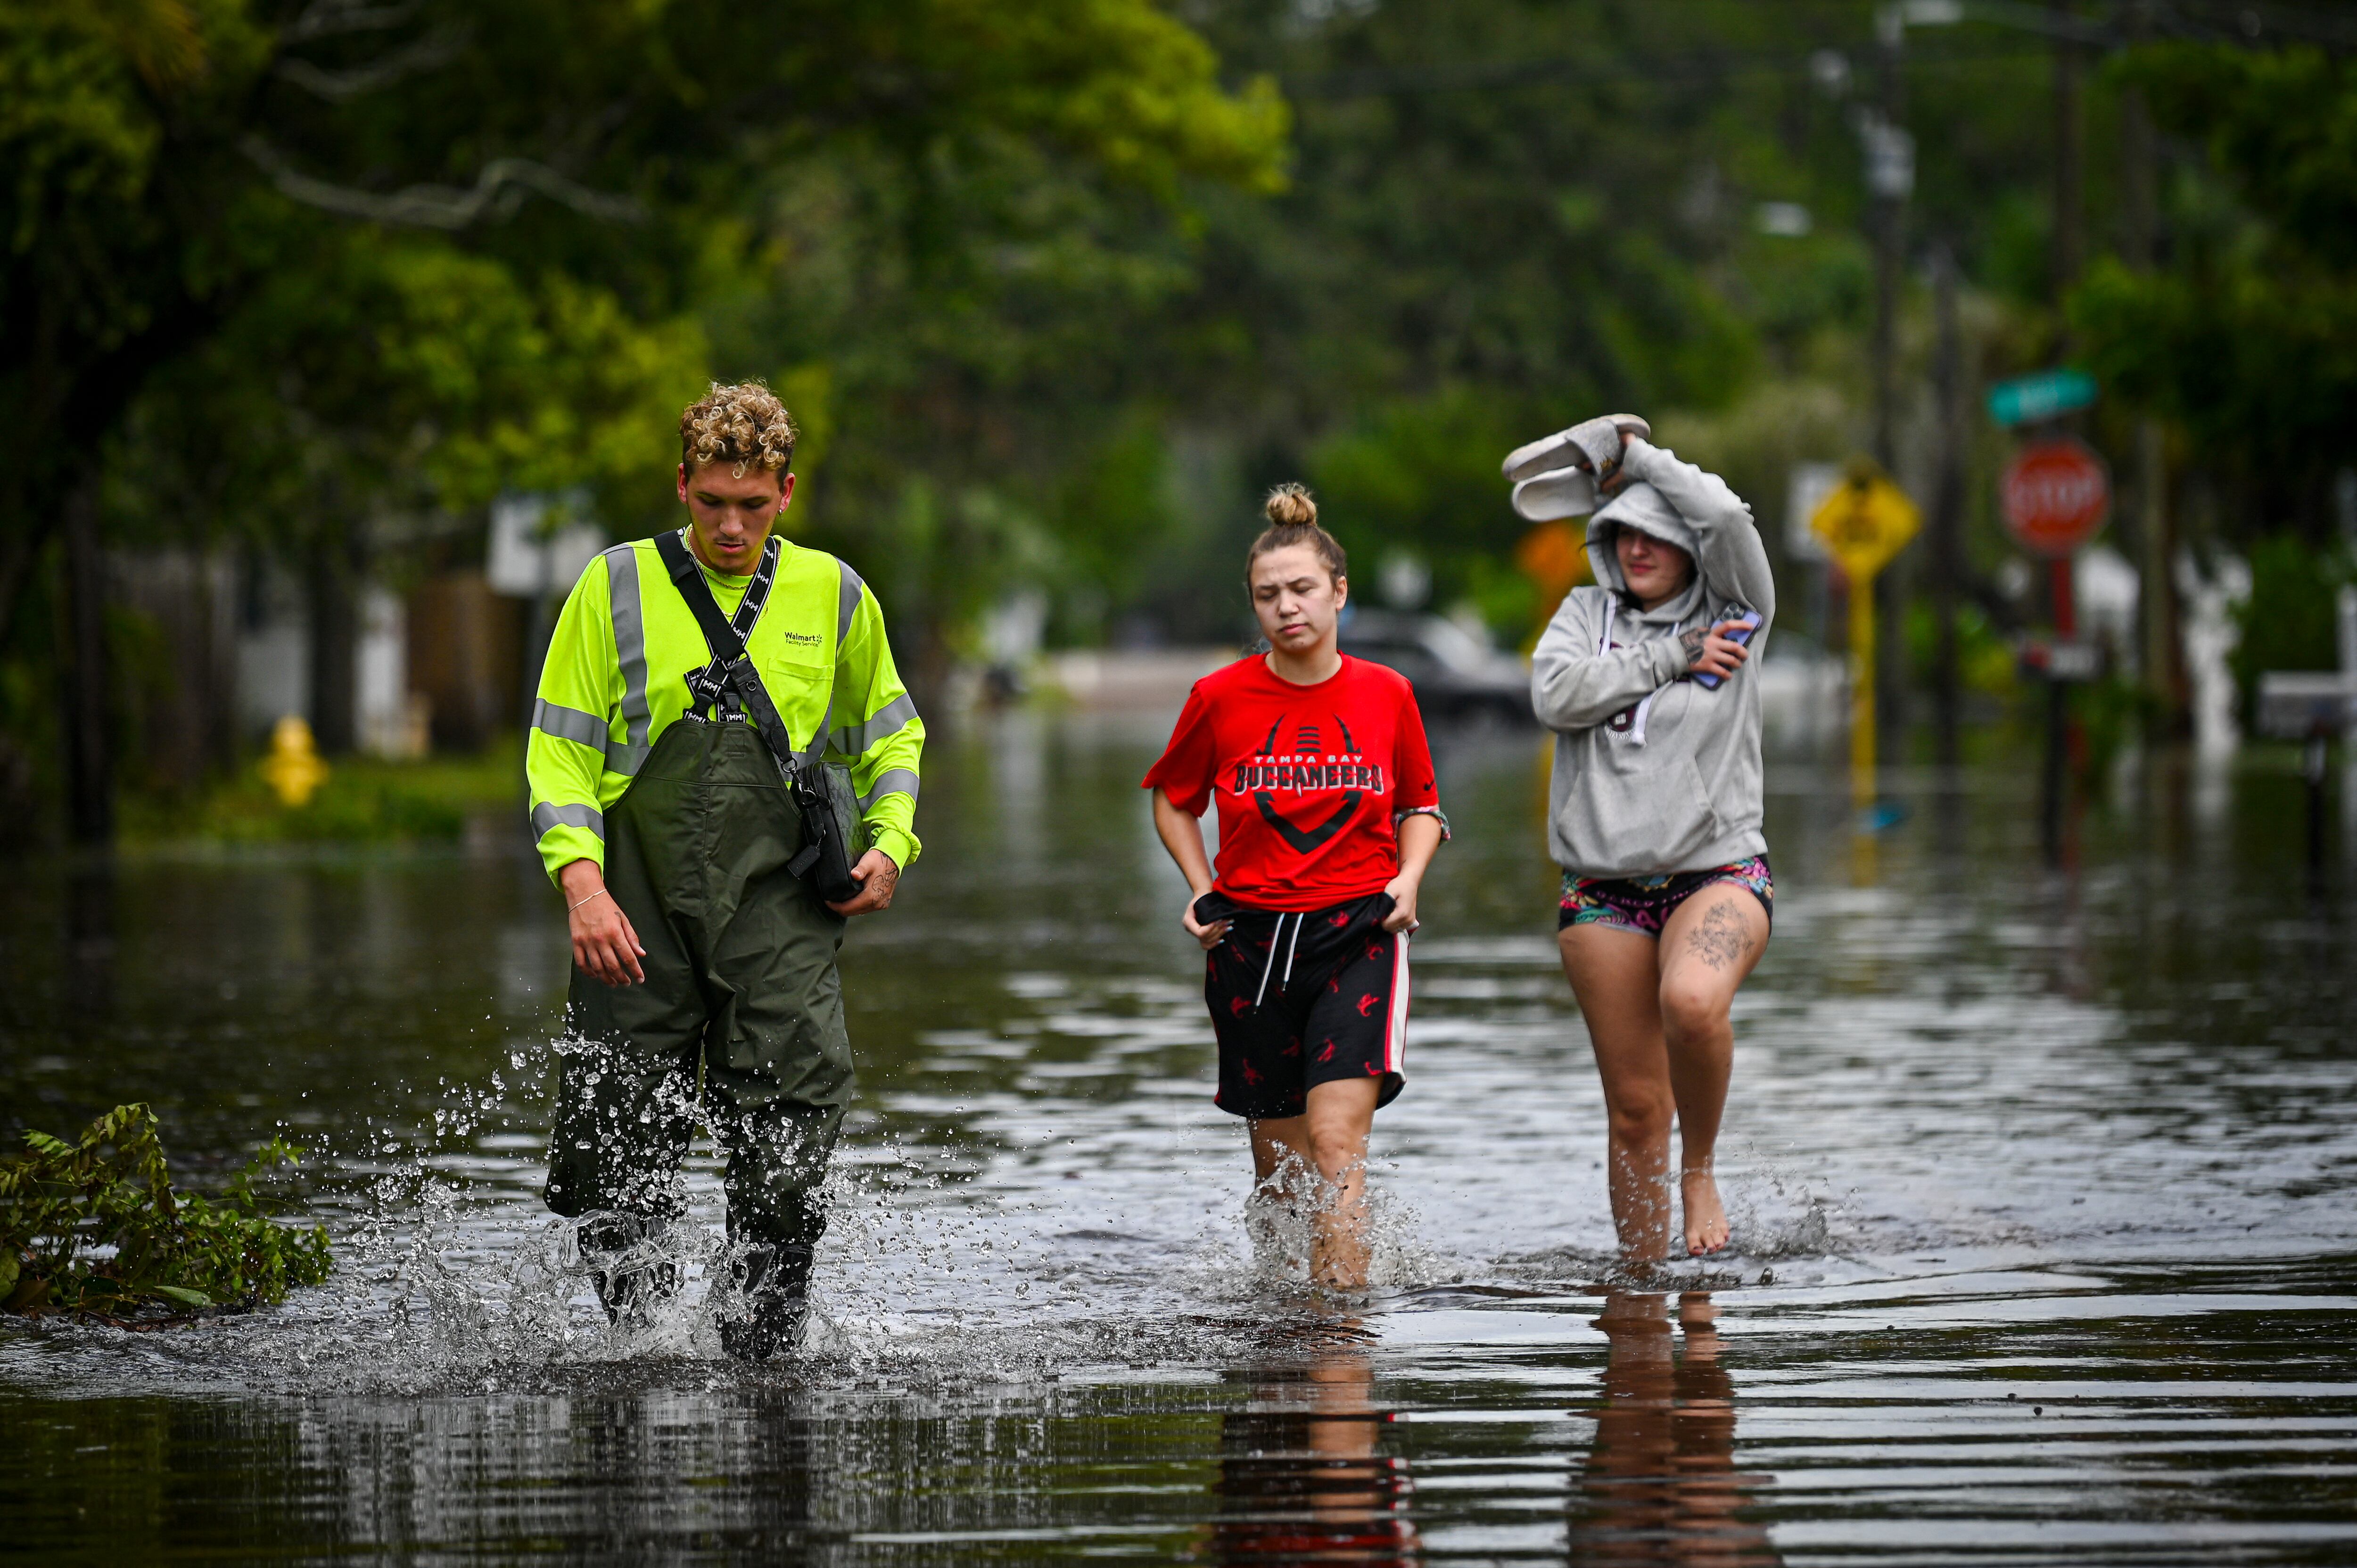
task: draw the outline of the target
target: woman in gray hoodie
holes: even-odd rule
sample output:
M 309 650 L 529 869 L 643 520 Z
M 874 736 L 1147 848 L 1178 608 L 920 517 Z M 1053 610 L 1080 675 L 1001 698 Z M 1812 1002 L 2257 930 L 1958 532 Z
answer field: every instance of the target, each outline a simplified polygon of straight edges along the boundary
M 1719 478 L 1649 443 L 1642 422 L 1617 415 L 1567 431 L 1567 452 L 1607 500 L 1590 518 L 1586 544 L 1598 585 L 1575 588 L 1553 618 L 1534 652 L 1533 690 L 1537 716 L 1556 734 L 1550 807 L 1550 850 L 1565 872 L 1558 935 L 1564 964 L 1588 1030 L 1608 1103 L 1610 1197 L 1622 1253 L 1631 1262 L 1657 1262 L 1671 1254 L 1670 1140 L 1674 1114 L 1681 1143 L 1678 1178 L 1686 1255 L 1719 1251 L 1730 1233 L 1711 1166 L 1732 1063 L 1731 999 L 1769 940 L 1772 894 L 1762 828 L 1761 707 L 1752 658 L 1763 649 L 1776 606 L 1769 562 L 1748 506 Z

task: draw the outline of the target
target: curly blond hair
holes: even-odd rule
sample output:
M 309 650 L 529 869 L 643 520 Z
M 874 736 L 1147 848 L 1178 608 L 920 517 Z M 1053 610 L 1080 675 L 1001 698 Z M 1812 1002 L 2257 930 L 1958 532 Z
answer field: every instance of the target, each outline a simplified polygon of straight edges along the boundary
M 742 478 L 754 463 L 774 473 L 790 464 L 799 431 L 782 402 L 759 381 L 727 385 L 714 383 L 706 396 L 686 409 L 681 416 L 682 461 L 691 472 L 720 462 L 733 465 L 732 477 Z

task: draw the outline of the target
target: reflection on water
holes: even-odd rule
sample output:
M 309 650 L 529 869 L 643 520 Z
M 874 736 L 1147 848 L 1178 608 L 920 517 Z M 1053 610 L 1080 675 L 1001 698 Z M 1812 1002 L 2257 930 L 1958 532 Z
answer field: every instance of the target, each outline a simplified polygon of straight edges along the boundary
M 203 1180 L 283 1125 L 313 1152 L 289 1197 L 335 1230 L 345 1268 L 280 1311 L 158 1335 L 0 1322 L 0 1549 L 65 1561 L 596 1558 L 971 1563 L 1070 1559 L 1494 1562 L 1783 1560 L 2339 1563 L 2357 1557 L 2357 1388 L 2345 1352 L 2357 1299 L 2356 865 L 2318 897 L 2302 881 L 2298 778 L 2261 755 L 2233 773 L 2153 768 L 2086 811 L 2073 875 L 2041 868 L 2030 776 L 1993 767 L 1944 791 L 1900 778 L 1912 813 L 1857 856 L 1841 779 L 1771 775 L 1779 938 L 1743 995 L 1721 1176 L 1741 1250 L 1645 1288 L 1710 1293 L 1717 1331 L 1615 1293 L 1596 1075 L 1554 954 L 1540 748 L 1529 736 L 1445 737 L 1442 782 L 1458 831 L 1426 889 L 1409 1090 L 1375 1124 L 1383 1289 L 1354 1305 L 1355 1338 L 1272 1280 L 1240 1224 L 1250 1173 L 1239 1127 L 1207 1103 L 1213 1053 L 1179 900 L 1135 784 L 1162 738 L 1157 725 L 1018 714 L 929 755 L 925 855 L 889 916 L 855 929 L 844 961 L 861 1079 L 815 1292 L 831 1330 L 802 1360 L 751 1370 L 716 1359 L 695 1316 L 719 1224 L 716 1156 L 693 1156 L 681 1314 L 636 1335 L 611 1332 L 538 1204 L 549 1060 L 566 967 L 559 908 L 530 858 L 317 853 L 21 866 L 0 919 L 0 1129 L 71 1130 L 121 1099 L 156 1102 L 179 1168 Z
M 1381 1568 L 1420 1561 L 1415 1532 L 1405 1510 L 1411 1487 L 1404 1460 L 1383 1451 L 1382 1438 L 1392 1413 L 1377 1408 L 1371 1398 L 1374 1380 L 1372 1365 L 1363 1349 L 1329 1349 L 1298 1368 L 1267 1369 L 1253 1379 L 1253 1403 L 1222 1418 L 1217 1518 L 1208 1530 L 1208 1557 L 1222 1564 L 1329 1563 Z
M 1665 1295 L 1615 1292 L 1595 1324 L 1610 1342 L 1593 1442 L 1574 1502 L 1569 1539 L 1573 1562 L 1609 1564 L 1770 1564 L 1780 1563 L 1765 1528 L 1738 1517 L 1749 1491 L 1767 1478 L 1738 1474 L 1734 1460 L 1737 1419 L 1734 1386 L 1721 1356 L 1716 1308 L 1706 1293 L 1681 1295 L 1674 1326 Z

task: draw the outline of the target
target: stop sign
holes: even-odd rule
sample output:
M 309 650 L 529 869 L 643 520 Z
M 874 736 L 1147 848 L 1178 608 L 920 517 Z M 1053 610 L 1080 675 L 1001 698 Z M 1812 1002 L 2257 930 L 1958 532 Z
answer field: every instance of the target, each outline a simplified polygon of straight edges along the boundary
M 2111 499 L 2107 473 L 2100 457 L 2077 439 L 2062 437 L 2039 441 L 2024 446 L 2009 462 L 2001 478 L 2001 506 L 2013 537 L 2030 552 L 2048 556 L 2067 556 L 2093 537 L 2106 518 Z

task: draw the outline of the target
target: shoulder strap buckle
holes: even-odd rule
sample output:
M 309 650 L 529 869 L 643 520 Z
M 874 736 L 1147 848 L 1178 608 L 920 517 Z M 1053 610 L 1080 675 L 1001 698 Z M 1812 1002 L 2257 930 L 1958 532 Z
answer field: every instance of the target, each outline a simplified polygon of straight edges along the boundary
M 721 620 L 701 569 L 685 546 L 682 530 L 659 535 L 656 543 L 670 575 L 695 615 L 714 658 L 703 668 L 686 675 L 693 712 L 737 720 L 748 717 L 724 670 L 730 657 L 743 657 L 745 646 L 760 618 L 774 584 L 780 546 L 774 532 L 768 541 L 760 561 L 732 619 Z M 726 652 L 733 637 L 735 655 Z M 713 613 L 708 623 L 704 611 L 707 608 Z M 732 636 L 715 636 L 716 628 Z

